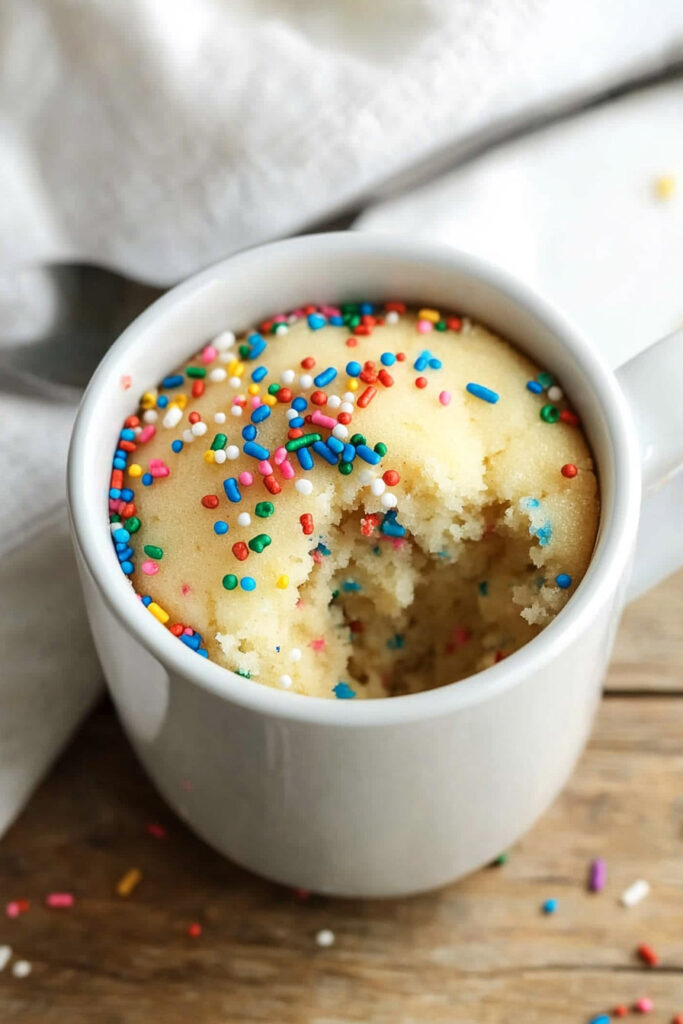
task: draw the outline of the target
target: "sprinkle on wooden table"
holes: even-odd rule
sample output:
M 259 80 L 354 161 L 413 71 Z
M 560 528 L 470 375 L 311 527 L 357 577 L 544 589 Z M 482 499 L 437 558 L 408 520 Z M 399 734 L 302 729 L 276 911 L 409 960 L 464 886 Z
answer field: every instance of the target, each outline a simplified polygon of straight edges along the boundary
M 72 894 L 67 892 L 54 892 L 47 895 L 45 901 L 47 906 L 54 909 L 69 908 L 73 906 L 74 902 L 74 898 Z
M 31 963 L 25 960 L 16 960 L 12 967 L 12 972 L 13 976 L 21 980 L 31 974 L 32 967 Z
M 651 946 L 646 943 L 642 943 L 637 948 L 637 954 L 642 960 L 650 966 L 654 966 L 658 965 L 660 959 L 659 956 Z
M 636 881 L 623 892 L 620 898 L 622 905 L 629 908 L 634 906 L 647 896 L 650 891 L 650 886 L 648 882 L 642 878 Z
M 0 972 L 4 970 L 12 956 L 12 948 L 8 945 L 0 945 Z
M 591 862 L 590 871 L 589 887 L 591 891 L 596 892 L 602 891 L 606 885 L 607 875 L 607 866 L 604 858 L 596 858 Z
M 117 894 L 122 897 L 126 897 L 130 896 L 142 879 L 142 874 L 138 868 L 132 868 L 124 874 L 117 884 L 116 889 Z
M 318 946 L 324 948 L 328 948 L 334 945 L 335 941 L 335 933 L 329 929 L 323 929 L 318 931 L 315 938 Z

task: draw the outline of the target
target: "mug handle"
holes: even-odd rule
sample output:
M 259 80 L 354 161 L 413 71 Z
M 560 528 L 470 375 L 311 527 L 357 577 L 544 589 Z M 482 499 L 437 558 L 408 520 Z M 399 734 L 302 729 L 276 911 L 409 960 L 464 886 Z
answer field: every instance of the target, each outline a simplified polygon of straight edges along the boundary
M 632 574 L 626 600 L 632 600 L 683 565 L 683 495 L 683 371 L 683 329 L 659 341 L 620 367 L 615 373 L 633 413 L 640 442 L 643 483 L 640 521 Z

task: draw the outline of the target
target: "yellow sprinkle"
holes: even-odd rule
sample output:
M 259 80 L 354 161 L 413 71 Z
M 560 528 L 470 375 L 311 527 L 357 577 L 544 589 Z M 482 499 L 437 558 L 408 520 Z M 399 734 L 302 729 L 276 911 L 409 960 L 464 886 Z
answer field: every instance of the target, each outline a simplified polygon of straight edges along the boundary
M 183 394 L 178 394 L 175 398 L 173 403 L 170 404 L 175 405 L 182 410 L 185 409 L 188 400 L 187 395 Z
M 347 381 L 347 389 L 353 392 L 358 390 L 359 386 L 358 380 L 354 378 L 349 378 Z
M 277 398 L 273 395 L 265 395 L 263 398 L 263 403 L 271 407 L 277 404 Z
M 154 407 L 156 400 L 156 396 L 152 393 L 148 392 L 143 394 L 140 400 L 140 405 L 142 409 L 146 410 Z
M 245 371 L 245 366 L 243 363 L 239 363 L 235 369 L 234 375 L 239 377 L 243 375 Z
M 249 385 L 247 390 L 250 395 L 258 395 L 260 392 L 260 386 L 254 382 Z
M 142 875 L 139 869 L 135 868 L 130 868 L 121 878 L 117 884 L 116 889 L 117 894 L 122 897 L 127 897 L 134 891 L 142 879 Z
M 215 462 L 215 453 L 212 449 L 205 451 L 203 457 L 205 462 L 210 464 Z
M 418 312 L 418 319 L 425 320 L 435 323 L 439 321 L 440 315 L 438 311 L 431 309 L 426 308 L 422 309 Z
M 654 192 L 657 199 L 664 201 L 671 199 L 675 193 L 676 187 L 676 178 L 672 175 L 663 175 L 656 178 L 654 184 Z
M 234 377 L 236 368 L 239 366 L 239 360 L 233 358 L 228 365 L 228 374 Z
M 168 613 L 155 602 L 151 602 L 147 607 L 149 612 L 160 622 L 164 624 L 168 621 L 170 617 Z
M 134 477 L 140 477 L 142 474 L 142 467 L 138 464 L 131 464 L 128 468 L 128 472 L 129 476 Z
M 287 574 L 283 574 L 278 577 L 276 582 L 276 586 L 280 589 L 287 589 L 289 582 L 289 578 Z

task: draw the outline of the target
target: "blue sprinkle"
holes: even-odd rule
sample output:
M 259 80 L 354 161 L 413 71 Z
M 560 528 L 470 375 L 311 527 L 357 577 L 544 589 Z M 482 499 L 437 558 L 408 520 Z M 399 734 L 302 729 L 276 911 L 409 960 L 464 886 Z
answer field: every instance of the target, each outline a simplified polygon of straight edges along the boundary
M 298 428 L 303 427 L 305 423 L 305 419 L 301 417 L 297 416 L 292 418 L 289 422 L 289 426 L 293 428 Z
M 395 650 L 404 649 L 404 636 L 401 634 L 394 634 L 393 638 L 390 638 L 387 642 L 386 646 L 390 649 Z
M 254 440 L 258 434 L 256 427 L 250 424 L 249 424 L 242 428 L 242 436 L 244 440 L 249 441 Z
M 481 581 L 478 585 L 478 591 L 481 596 L 488 596 L 488 581 Z
M 324 387 L 331 383 L 337 376 L 337 370 L 333 367 L 328 367 L 314 378 L 315 385 L 320 388 Z
M 327 445 L 334 453 L 339 455 L 343 452 L 345 447 L 344 443 L 337 438 L 333 435 L 330 435 L 327 440 Z
M 353 580 L 345 580 L 342 584 L 342 590 L 346 593 L 356 593 L 361 591 L 362 587 L 357 581 Z
M 184 381 L 183 375 L 178 374 L 165 377 L 161 382 L 161 386 L 166 389 L 170 389 L 178 387 L 182 385 Z
M 134 564 L 129 561 L 121 562 L 121 568 L 124 574 L 130 575 L 134 570 Z
M 146 473 L 141 476 L 141 481 L 144 486 L 149 486 L 154 483 L 154 478 L 150 473 Z
M 343 317 L 334 315 L 336 316 L 330 316 L 329 321 L 330 325 L 339 327 L 344 325 Z
M 572 579 L 570 575 L 565 573 L 563 573 L 556 576 L 555 581 L 560 589 L 568 589 L 572 583 Z
M 531 380 L 526 383 L 527 390 L 535 394 L 540 394 L 543 390 L 541 384 L 534 380 Z
M 198 650 L 201 642 L 200 637 L 195 634 L 193 635 L 189 635 L 182 633 L 179 638 L 184 644 L 194 650 Z
M 522 506 L 528 509 L 535 508 L 539 507 L 540 503 L 538 499 L 530 497 L 522 499 Z
M 374 312 L 374 305 L 368 302 L 362 302 L 359 307 L 360 315 L 372 315 Z
M 113 539 L 116 543 L 127 543 L 130 539 L 130 532 L 122 527 L 112 533 Z
M 205 658 L 208 659 L 208 651 L 202 648 L 199 648 L 196 653 Z
M 301 412 L 305 410 L 308 404 L 306 399 L 301 396 L 294 398 L 291 404 L 292 408 L 299 412 Z
M 327 322 L 326 318 L 321 313 L 314 313 L 307 316 L 308 327 L 313 330 L 317 330 L 325 326 Z
M 543 913 L 548 914 L 553 914 L 557 910 L 558 904 L 558 900 L 554 898 L 550 898 L 545 900 L 542 906 Z
M 381 456 L 364 444 L 360 444 L 356 446 L 356 454 L 364 461 L 372 465 L 377 465 L 381 460 Z
M 427 350 L 423 350 L 416 360 L 414 364 L 414 368 L 416 371 L 420 371 L 424 370 L 427 366 L 431 357 L 431 353 Z
M 271 413 L 270 406 L 263 404 L 254 409 L 251 415 L 251 419 L 253 423 L 261 423 L 269 417 Z
M 589 1024 L 611 1024 L 611 1017 L 606 1014 L 601 1014 L 593 1018 L 592 1018 Z
M 118 458 L 114 458 L 112 465 L 114 469 L 123 470 L 126 468 L 126 461 L 124 457 L 124 459 Z
M 114 454 L 114 459 L 127 459 L 128 453 L 121 449 L 117 449 Z
M 243 590 L 248 591 L 252 591 L 256 589 L 256 583 L 255 579 L 249 576 L 246 576 L 241 579 L 240 583 Z
M 257 358 L 264 352 L 267 347 L 267 342 L 258 332 L 254 332 L 248 336 L 247 341 L 250 345 L 249 358 L 253 359 Z
M 380 528 L 381 532 L 385 535 L 395 537 L 404 537 L 406 533 L 405 528 L 396 521 L 397 510 L 390 510 L 385 515 Z
M 122 488 L 121 491 L 121 497 L 123 501 L 130 502 L 134 497 L 134 492 L 129 488 Z
M 135 441 L 135 434 L 133 429 L 129 428 L 124 428 L 120 433 L 120 437 L 122 440 L 131 441 Z
M 303 447 L 305 448 L 298 449 L 295 453 L 301 468 L 305 471 L 311 471 L 314 467 L 314 461 L 311 453 L 308 447 Z
M 269 450 L 252 440 L 248 440 L 243 446 L 243 450 L 246 455 L 256 458 L 260 461 L 263 461 L 269 459 Z
M 169 402 L 168 396 L 162 395 L 157 398 L 156 404 L 158 408 L 163 409 L 167 407 Z
M 129 546 L 127 541 L 115 542 L 115 548 L 117 553 L 121 553 L 127 550 Z
M 384 352 L 380 357 L 381 363 L 385 366 L 392 366 L 396 362 L 396 358 L 394 354 L 390 352 Z
M 111 488 L 109 491 L 109 498 L 113 500 L 119 500 L 121 495 L 120 489 L 116 488 Z
M 437 370 L 442 368 L 442 361 L 435 357 L 434 357 L 429 360 L 429 364 L 428 364 L 431 369 Z
M 347 683 L 340 681 L 333 689 L 335 696 L 339 699 L 351 699 L 357 696 L 355 692 Z
M 142 604 L 146 607 L 150 605 L 152 603 L 152 599 L 151 596 L 143 596 L 141 600 L 142 600 Z
M 358 377 L 362 371 L 362 367 L 360 363 L 356 361 L 349 361 L 346 365 L 346 370 L 347 374 L 351 377 Z
M 229 500 L 234 503 L 237 503 L 241 501 L 241 494 L 238 487 L 238 481 L 234 478 L 227 478 L 223 483 L 225 493 Z
M 219 520 L 214 523 L 214 532 L 218 535 L 222 535 L 227 534 L 229 527 L 226 521 Z
M 320 455 L 331 465 L 337 465 L 339 460 L 337 455 L 331 450 L 325 442 L 317 441 L 311 446 L 316 453 Z
M 134 554 L 134 550 L 130 547 L 125 547 L 119 552 L 117 552 L 117 556 L 120 562 L 124 562 L 129 560 Z
M 499 395 L 494 391 L 486 387 L 476 383 L 467 383 L 466 388 L 467 392 L 478 398 L 491 404 L 496 404 L 499 399 Z
M 251 376 L 252 380 L 257 383 L 264 379 L 267 375 L 269 371 L 267 367 L 263 366 L 259 366 L 252 371 Z
M 344 445 L 342 456 L 342 461 L 350 463 L 355 459 L 357 451 L 355 446 L 348 443 Z
M 552 538 L 552 527 L 550 522 L 546 521 L 541 527 L 535 528 L 530 528 L 530 533 L 536 536 L 541 547 L 548 546 Z
M 331 551 L 321 540 L 318 544 L 315 550 L 319 552 L 322 555 L 326 557 L 331 554 Z
M 183 441 L 179 440 L 174 440 L 171 444 L 171 448 L 175 453 L 179 453 L 184 447 Z

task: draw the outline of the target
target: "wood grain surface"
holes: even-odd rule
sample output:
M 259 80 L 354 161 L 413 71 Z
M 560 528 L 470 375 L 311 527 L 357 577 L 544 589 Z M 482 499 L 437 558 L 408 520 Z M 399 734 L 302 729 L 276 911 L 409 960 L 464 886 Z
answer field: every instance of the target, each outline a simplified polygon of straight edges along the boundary
M 627 610 L 593 737 L 568 788 L 547 815 L 510 854 L 509 861 L 431 895 L 397 901 L 343 901 L 301 896 L 247 874 L 213 853 L 168 812 L 139 768 L 107 703 L 92 716 L 0 847 L 0 879 L 3 901 L 27 899 L 31 907 L 17 919 L 0 918 L 0 940 L 33 965 L 29 977 L 14 978 L 10 963 L 0 975 L 0 1024 L 253 1024 L 508 1024 L 580 1024 L 620 1003 L 630 1004 L 646 994 L 655 1001 L 651 1024 L 669 1023 L 683 1008 L 683 574 L 677 575 Z M 629 911 L 618 904 L 619 893 L 639 876 L 651 882 L 651 896 Z M 609 875 L 606 891 L 591 895 L 586 884 L 589 861 L 597 855 L 607 858 Z M 127 899 L 116 895 L 117 880 L 133 866 L 143 872 L 140 884 Z M 47 892 L 73 891 L 76 904 L 69 910 L 50 910 L 43 904 Z M 662 959 L 657 969 L 644 966 L 635 953 L 640 942 L 650 942 Z M 328 928 L 335 932 L 336 943 L 326 950 L 316 946 L 316 932 Z M 167 826 L 168 838 L 156 839 L 145 831 L 150 821 Z M 539 909 L 548 896 L 558 899 L 558 912 L 548 917 Z M 192 938 L 186 933 L 191 922 L 201 923 L 202 935 Z

